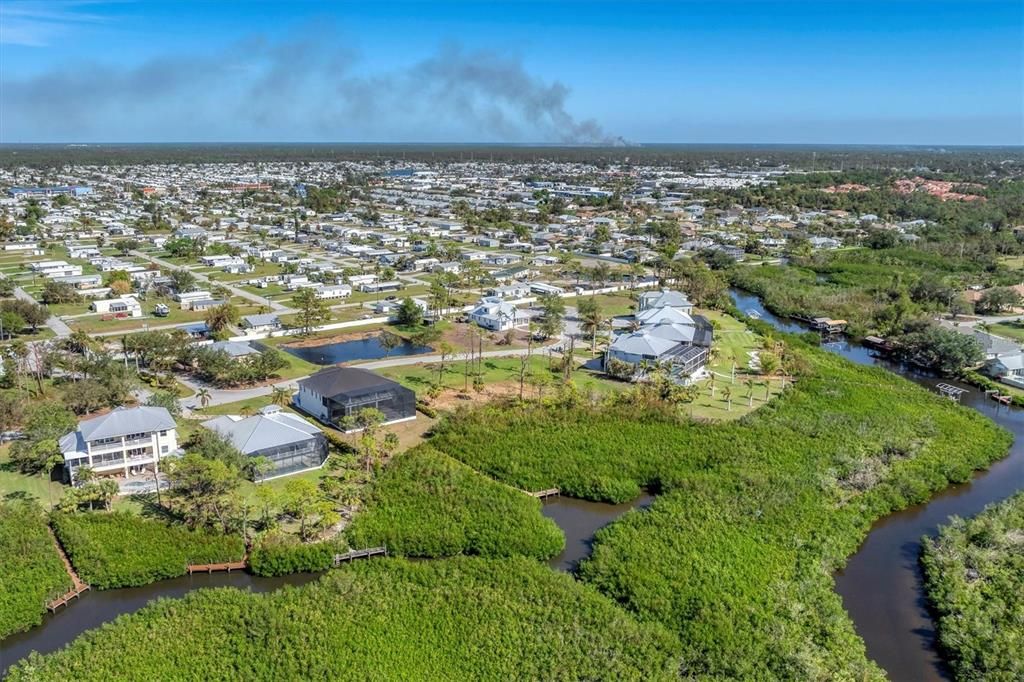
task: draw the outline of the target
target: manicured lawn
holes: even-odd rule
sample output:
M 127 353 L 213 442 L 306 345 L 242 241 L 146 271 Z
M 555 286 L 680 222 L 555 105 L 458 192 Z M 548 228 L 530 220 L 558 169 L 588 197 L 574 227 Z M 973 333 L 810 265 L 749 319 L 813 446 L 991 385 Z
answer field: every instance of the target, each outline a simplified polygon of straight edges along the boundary
M 999 323 L 987 325 L 987 330 L 992 334 L 1020 342 L 1024 342 L 1024 325 L 1020 322 L 1001 322 Z
M 202 321 L 206 319 L 207 311 L 200 311 L 182 310 L 177 302 L 160 298 L 152 297 L 142 302 L 144 311 L 152 311 L 158 303 L 166 303 L 170 309 L 168 315 L 164 317 L 156 317 L 149 314 L 139 318 L 129 318 L 109 320 L 103 320 L 100 316 L 80 318 L 66 321 L 74 329 L 81 329 L 90 333 L 98 333 L 116 331 L 125 331 L 150 327 Z M 253 305 L 238 305 L 238 299 L 233 299 L 241 315 L 256 314 L 259 310 L 259 306 Z
M 52 494 L 52 501 L 56 505 L 66 488 L 62 483 L 48 481 L 48 477 L 39 475 L 27 475 L 20 472 L 12 464 L 9 457 L 10 443 L 0 444 L 0 498 L 5 498 L 9 496 L 26 496 L 34 498 L 37 502 L 45 508 L 49 508 Z
M 595 296 L 599 304 L 602 313 L 605 317 L 629 315 L 636 311 L 636 302 L 630 296 L 611 294 L 602 294 Z M 575 306 L 582 300 L 590 296 L 585 295 L 566 300 L 568 305 Z
M 220 415 L 242 415 L 247 409 L 254 413 L 259 409 L 271 404 L 271 396 L 268 394 L 234 402 L 212 405 L 202 409 L 194 410 L 194 414 L 202 416 L 202 420 Z M 291 411 L 289 407 L 284 409 Z

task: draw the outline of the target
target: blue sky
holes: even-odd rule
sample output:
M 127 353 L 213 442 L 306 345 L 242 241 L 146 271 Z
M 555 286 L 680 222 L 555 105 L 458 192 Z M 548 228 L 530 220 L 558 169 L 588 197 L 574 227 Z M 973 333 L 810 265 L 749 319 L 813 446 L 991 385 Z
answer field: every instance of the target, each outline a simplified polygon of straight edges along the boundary
M 551 142 L 720 142 L 894 144 L 1024 144 L 1024 3 L 1020 0 L 839 1 L 515 2 L 200 2 L 123 2 L 0 0 L 0 142 L 204 141 Z

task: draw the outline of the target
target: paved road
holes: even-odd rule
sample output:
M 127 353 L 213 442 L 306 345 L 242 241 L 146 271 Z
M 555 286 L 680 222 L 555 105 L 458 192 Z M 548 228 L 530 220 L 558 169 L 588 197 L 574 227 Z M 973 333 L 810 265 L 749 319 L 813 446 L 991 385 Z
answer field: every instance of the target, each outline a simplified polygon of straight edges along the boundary
M 209 393 L 209 406 L 218 405 L 269 395 L 276 386 L 296 390 L 298 381 L 308 378 L 305 376 L 269 385 L 245 389 L 218 389 L 187 377 L 178 376 L 180 381 L 195 391 L 205 388 Z M 379 369 L 396 366 L 405 366 L 423 363 L 440 362 L 441 356 L 437 354 L 423 354 L 425 355 L 405 356 L 375 361 L 356 363 L 352 365 L 364 369 Z M 481 357 L 516 357 L 527 354 L 526 348 L 511 348 L 484 352 Z M 187 411 L 201 407 L 199 400 L 195 395 L 179 400 L 182 407 Z M 557 343 L 533 348 L 532 352 L 539 355 L 557 348 L 563 344 L 561 340 Z M 445 359 L 449 361 L 461 357 L 459 353 Z
M 208 276 L 202 273 L 191 271 L 188 267 L 183 267 L 162 259 L 157 258 L 139 251 L 130 251 L 132 255 L 142 258 L 169 270 L 185 270 L 190 272 L 200 281 L 225 287 L 235 295 L 260 305 L 267 305 L 275 312 L 281 314 L 292 313 L 296 310 L 274 301 L 260 296 L 225 282 L 210 280 Z
M 72 335 L 72 329 L 57 317 L 51 315 L 45 324 L 59 337 L 66 337 Z M 15 297 L 24 300 L 34 303 L 38 303 L 38 301 L 20 287 L 16 287 L 14 291 Z

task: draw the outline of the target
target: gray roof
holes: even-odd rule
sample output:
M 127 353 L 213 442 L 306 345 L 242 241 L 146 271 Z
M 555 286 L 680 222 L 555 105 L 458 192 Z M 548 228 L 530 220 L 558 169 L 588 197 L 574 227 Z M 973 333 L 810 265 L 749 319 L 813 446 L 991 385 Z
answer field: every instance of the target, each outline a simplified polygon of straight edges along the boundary
M 338 395 L 356 393 L 360 394 L 376 390 L 387 390 L 402 387 L 398 383 L 367 370 L 353 367 L 345 367 L 337 366 L 323 369 L 305 379 L 299 381 L 299 386 L 323 397 L 331 398 Z
M 320 430 L 295 414 L 282 411 L 264 411 L 260 414 L 246 418 L 223 416 L 204 422 L 203 426 L 228 438 L 235 447 L 244 454 L 251 455 L 274 448 L 316 438 L 321 434 Z
M 642 331 L 624 334 L 617 337 L 608 349 L 613 352 L 636 355 L 659 357 L 676 347 L 678 343 L 668 339 L 656 337 Z
M 652 307 L 641 311 L 635 315 L 635 319 L 642 324 L 656 324 L 671 323 L 687 325 L 694 325 L 695 321 L 690 315 L 674 307 Z
M 247 342 L 241 341 L 221 341 L 210 344 L 209 348 L 215 351 L 223 351 L 233 358 L 243 357 L 254 354 L 259 354 L 261 351 Z
M 281 324 L 278 315 L 273 313 L 266 313 L 264 314 L 256 314 L 243 316 L 242 319 L 246 326 L 252 327 L 270 325 L 274 325 Z
M 645 306 L 651 308 L 674 307 L 691 307 L 692 303 L 687 298 L 685 294 L 672 290 L 664 289 L 659 291 L 648 291 L 640 295 L 640 299 L 644 302 Z
M 674 323 L 664 323 L 648 325 L 643 328 L 643 332 L 656 337 L 673 341 L 680 343 L 693 343 L 694 339 L 697 334 L 697 329 L 694 325 L 690 325 Z
M 140 406 L 131 408 L 119 407 L 108 414 L 80 422 L 78 430 L 64 436 L 60 441 L 61 451 L 80 450 L 85 442 L 106 438 L 114 438 L 132 434 L 149 432 L 176 428 L 176 423 L 164 407 Z

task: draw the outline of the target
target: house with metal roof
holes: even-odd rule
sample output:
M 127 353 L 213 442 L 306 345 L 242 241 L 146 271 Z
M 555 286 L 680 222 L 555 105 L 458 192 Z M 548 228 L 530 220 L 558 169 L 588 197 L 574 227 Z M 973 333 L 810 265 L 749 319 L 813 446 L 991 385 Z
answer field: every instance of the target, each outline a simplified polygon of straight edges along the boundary
M 478 305 L 469 312 L 468 316 L 471 322 L 491 331 L 505 331 L 526 323 L 528 318 L 525 313 L 512 304 L 504 301 L 500 298 L 495 296 L 482 298 Z
M 278 315 L 274 313 L 267 313 L 263 314 L 243 315 L 241 322 L 242 327 L 253 332 L 265 332 L 274 331 L 280 329 L 282 325 Z
M 638 299 L 638 310 L 642 312 L 649 309 L 668 308 L 673 308 L 688 315 L 692 312 L 693 305 L 683 293 L 677 291 L 666 289 L 655 291 L 648 291 L 641 294 Z
M 363 408 L 376 408 L 384 414 L 385 423 L 394 423 L 416 419 L 416 397 L 414 392 L 398 383 L 367 370 L 354 367 L 334 366 L 322 370 L 298 382 L 299 390 L 292 399 L 295 407 L 323 422 L 347 431 L 353 431 L 346 417 L 355 417 Z
M 704 316 L 691 314 L 694 307 L 683 293 L 669 290 L 645 292 L 640 297 L 640 309 L 635 316 L 631 331 L 620 333 L 609 346 L 604 357 L 604 370 L 621 376 L 627 373 L 622 367 L 614 367 L 615 363 L 631 364 L 634 377 L 642 375 L 641 364 L 666 364 L 671 366 L 671 377 L 685 383 L 706 364 L 713 339 L 713 326 Z
M 238 359 L 261 354 L 260 350 L 249 343 L 245 341 L 219 341 L 208 345 L 211 350 L 225 353 L 232 359 Z
M 164 407 L 140 406 L 131 408 L 120 407 L 107 414 L 80 422 L 77 430 L 62 437 L 58 444 L 64 460 L 65 479 L 75 482 L 77 470 L 86 465 L 99 475 L 130 475 L 157 469 L 160 458 L 176 453 L 178 449 L 175 420 Z
M 230 415 L 222 416 L 203 422 L 204 427 L 227 438 L 235 448 L 248 457 L 264 457 L 272 463 L 274 468 L 264 476 L 264 480 L 321 467 L 327 457 L 327 442 L 324 433 L 318 428 L 296 414 L 284 411 L 274 405 L 262 408 L 256 415 L 248 417 Z

